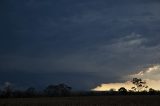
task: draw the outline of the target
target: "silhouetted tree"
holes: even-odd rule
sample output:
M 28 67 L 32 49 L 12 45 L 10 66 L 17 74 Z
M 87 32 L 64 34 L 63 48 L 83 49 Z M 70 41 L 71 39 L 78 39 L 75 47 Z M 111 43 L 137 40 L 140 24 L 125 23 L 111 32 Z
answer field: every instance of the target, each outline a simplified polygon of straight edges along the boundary
M 58 89 L 57 90 L 59 95 L 65 95 L 63 96 L 69 95 L 72 88 L 65 84 L 61 84 L 57 85 L 58 87 Z
M 50 85 L 46 87 L 44 91 L 44 93 L 48 96 L 54 96 L 55 94 L 55 89 L 56 89 L 55 85 Z
M 3 93 L 4 98 L 5 97 L 9 97 L 13 96 L 13 88 L 11 83 L 7 82 L 6 82 L 4 86 Z
M 20 97 L 25 97 L 26 95 L 24 91 L 19 90 L 15 90 L 13 93 L 13 96 L 15 97 L 22 98 Z
M 137 78 L 133 78 L 132 83 L 136 86 L 131 88 L 132 89 L 135 91 L 139 91 L 138 92 L 142 90 L 143 88 L 147 89 L 149 87 L 146 85 L 146 81 L 141 80 L 143 79 Z
M 0 96 L 2 96 L 3 92 L 0 88 Z
M 123 87 L 122 87 L 118 89 L 118 92 L 121 94 L 126 94 L 127 92 L 127 90 Z
M 44 91 L 46 95 L 51 96 L 59 96 L 63 95 L 64 96 L 70 94 L 70 92 L 72 88 L 65 84 L 61 84 L 57 85 L 49 85 Z
M 113 92 L 117 90 L 113 88 L 112 88 L 108 91 Z
M 112 88 L 108 91 L 108 94 L 115 95 L 116 93 L 116 89 Z
M 149 93 L 151 94 L 155 94 L 156 92 L 157 91 L 152 88 L 149 88 Z
M 32 97 L 36 95 L 36 89 L 33 87 L 29 87 L 25 92 L 25 93 L 27 97 Z

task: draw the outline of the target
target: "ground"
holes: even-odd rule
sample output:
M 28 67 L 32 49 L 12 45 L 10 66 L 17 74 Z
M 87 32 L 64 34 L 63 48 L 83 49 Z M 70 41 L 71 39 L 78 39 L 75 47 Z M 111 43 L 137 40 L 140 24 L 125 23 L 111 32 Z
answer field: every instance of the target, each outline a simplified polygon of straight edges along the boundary
M 4 99 L 0 99 L 0 106 L 160 106 L 160 96 L 145 96 L 139 95 L 141 96 L 137 96 L 133 95 L 135 96 L 97 96 L 79 97 L 62 97 L 44 98 L 16 98 Z

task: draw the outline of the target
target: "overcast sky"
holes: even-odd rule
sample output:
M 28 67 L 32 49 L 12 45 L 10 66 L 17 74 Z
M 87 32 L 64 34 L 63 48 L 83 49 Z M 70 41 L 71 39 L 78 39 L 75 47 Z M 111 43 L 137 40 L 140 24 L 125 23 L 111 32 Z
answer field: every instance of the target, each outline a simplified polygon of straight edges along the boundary
M 13 83 L 18 86 L 33 86 L 40 87 L 52 84 L 65 83 L 73 87 L 73 89 L 84 89 L 86 90 L 91 89 L 102 83 L 119 82 L 123 81 L 122 77 L 136 72 L 142 68 L 152 64 L 160 64 L 160 2 L 159 0 L 1 0 L 0 3 L 0 85 L 7 81 Z

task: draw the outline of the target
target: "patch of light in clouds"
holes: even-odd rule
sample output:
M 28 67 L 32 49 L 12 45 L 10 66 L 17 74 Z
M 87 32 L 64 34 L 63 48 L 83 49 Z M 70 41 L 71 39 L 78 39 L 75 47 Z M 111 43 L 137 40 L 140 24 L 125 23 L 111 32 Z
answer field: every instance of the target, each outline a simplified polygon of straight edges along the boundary
M 152 88 L 156 90 L 160 90 L 160 84 L 159 86 L 160 80 L 160 65 L 158 64 L 159 65 L 154 65 L 149 67 L 144 70 L 139 72 L 140 73 L 129 75 L 124 77 L 125 79 L 140 78 L 146 81 L 148 86 L 150 87 L 148 88 Z M 113 88 L 117 90 L 121 87 L 125 87 L 128 90 L 132 89 L 130 88 L 134 86 L 131 81 L 127 81 L 123 83 L 112 83 L 102 84 L 99 86 L 98 86 L 92 90 L 99 91 L 104 91 L 109 90 Z

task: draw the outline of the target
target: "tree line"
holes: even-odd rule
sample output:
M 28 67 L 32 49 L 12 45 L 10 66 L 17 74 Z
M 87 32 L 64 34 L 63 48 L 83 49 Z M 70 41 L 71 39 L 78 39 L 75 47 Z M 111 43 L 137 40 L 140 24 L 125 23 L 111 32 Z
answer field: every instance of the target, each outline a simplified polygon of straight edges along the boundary
M 72 87 L 71 87 L 66 84 L 51 85 L 49 85 L 44 89 L 41 91 L 36 90 L 34 87 L 30 87 L 25 90 L 14 90 L 11 84 L 6 84 L 3 89 L 0 90 L 0 97 L 3 98 L 15 98 L 32 97 L 46 97 L 69 96 L 96 96 L 119 95 L 160 95 L 160 91 L 158 91 L 148 87 L 146 82 L 139 78 L 134 78 L 133 77 L 132 82 L 134 86 L 130 89 L 132 90 L 128 90 L 124 87 L 120 87 L 117 92 L 114 88 L 109 90 L 109 91 L 76 91 L 72 91 Z
M 48 85 L 44 90 L 40 91 L 36 90 L 34 87 L 30 87 L 25 90 L 14 90 L 11 84 L 6 84 L 2 90 L 0 90 L 0 97 L 6 97 L 4 98 L 15 97 L 46 97 L 61 96 L 69 96 L 71 93 L 72 88 L 69 86 L 65 84 L 52 85 Z

